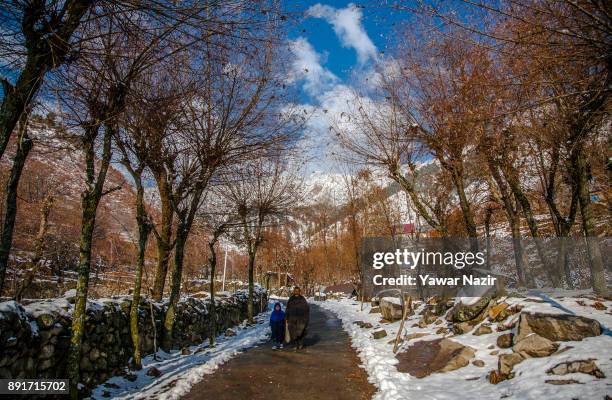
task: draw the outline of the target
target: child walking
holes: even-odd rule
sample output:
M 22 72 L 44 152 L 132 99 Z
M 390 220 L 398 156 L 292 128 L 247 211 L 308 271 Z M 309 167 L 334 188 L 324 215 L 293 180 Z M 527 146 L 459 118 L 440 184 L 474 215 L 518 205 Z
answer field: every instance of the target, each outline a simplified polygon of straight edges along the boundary
M 285 312 L 282 311 L 281 305 L 278 301 L 274 306 L 274 309 L 271 315 L 270 319 L 270 323 L 272 335 L 272 339 L 274 344 L 272 349 L 283 348 L 283 343 L 285 335 Z

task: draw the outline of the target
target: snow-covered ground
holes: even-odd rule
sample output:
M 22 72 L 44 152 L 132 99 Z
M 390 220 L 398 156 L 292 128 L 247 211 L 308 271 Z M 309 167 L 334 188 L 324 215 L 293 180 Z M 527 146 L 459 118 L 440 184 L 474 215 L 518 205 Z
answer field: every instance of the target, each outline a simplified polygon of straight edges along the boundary
M 568 351 L 558 352 L 549 357 L 527 359 L 514 367 L 515 377 L 493 386 L 487 379 L 488 372 L 497 368 L 498 356 L 489 354 L 494 350 L 498 350 L 499 354 L 510 353 L 512 349 L 499 349 L 496 345 L 497 337 L 506 332 L 496 332 L 479 336 L 469 333 L 457 336 L 445 334 L 458 342 L 476 349 L 474 358 L 484 361 L 485 367 L 478 367 L 472 364 L 451 372 L 433 374 L 421 379 L 397 371 L 395 366 L 398 362 L 392 351 L 393 345 L 390 341 L 396 337 L 400 322 L 380 324 L 380 313 L 370 314 L 369 304 L 361 311 L 358 301 L 347 299 L 322 301 L 317 304 L 335 313 L 343 322 L 344 329 L 348 332 L 372 383 L 379 389 L 373 398 L 377 400 L 482 399 L 589 399 L 603 399 L 607 395 L 612 395 L 612 339 L 610 329 L 612 325 L 612 314 L 608 311 L 599 311 L 592 307 L 593 300 L 568 292 L 552 297 L 542 292 L 530 292 L 526 298 L 509 298 L 505 301 L 511 304 L 519 303 L 524 306 L 524 311 L 535 311 L 551 313 L 568 312 L 596 319 L 600 322 L 604 330 L 603 335 L 585 339 L 579 342 L 561 342 L 560 350 L 567 347 Z M 545 371 L 563 361 L 593 359 L 606 377 L 601 380 L 587 374 L 568 374 L 558 378 L 577 380 L 583 384 L 553 385 L 544 382 L 556 376 L 547 375 Z M 420 305 L 415 315 L 406 320 L 405 333 L 427 333 L 426 336 L 410 340 L 402 346 L 409 346 L 419 340 L 431 340 L 445 336 L 434 334 L 435 330 L 445 325 L 431 325 L 424 328 L 412 327 L 420 318 Z M 372 332 L 378 327 L 384 328 L 389 336 L 377 340 L 372 337 Z M 355 321 L 371 322 L 373 329 L 365 329 L 355 325 Z M 605 305 L 610 309 L 612 302 L 606 301 Z
M 206 375 L 211 374 L 221 365 L 246 349 L 252 347 L 265 340 L 269 337 L 269 327 L 267 323 L 270 312 L 264 312 L 255 317 L 256 322 L 255 326 L 248 326 L 244 323 L 234 328 L 236 335 L 228 337 L 220 334 L 214 347 L 209 347 L 207 342 L 200 345 L 190 346 L 190 355 L 182 355 L 180 351 L 176 351 L 169 353 L 159 351 L 157 355 L 158 361 L 154 360 L 152 354 L 142 359 L 143 369 L 139 371 L 131 371 L 125 376 L 116 376 L 96 387 L 92 392 L 92 398 L 97 399 L 111 398 L 120 399 L 177 399 L 189 392 L 192 386 L 202 380 Z M 157 369 L 162 374 L 157 377 L 146 375 L 151 368 Z

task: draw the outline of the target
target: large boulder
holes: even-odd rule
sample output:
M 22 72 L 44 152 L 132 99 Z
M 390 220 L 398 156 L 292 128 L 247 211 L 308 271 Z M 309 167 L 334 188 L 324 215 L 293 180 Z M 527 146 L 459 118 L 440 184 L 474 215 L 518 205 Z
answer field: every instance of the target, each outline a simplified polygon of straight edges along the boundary
M 467 366 L 475 354 L 474 350 L 455 341 L 446 338 L 427 341 L 419 341 L 410 347 L 405 351 L 396 355 L 399 362 L 396 369 L 400 372 L 406 372 L 418 378 L 422 378 L 436 372 L 445 372 L 452 371 Z
M 429 298 L 421 314 L 422 316 L 426 313 L 432 313 L 437 316 L 441 316 L 445 314 L 448 309 L 452 307 L 454 301 L 450 300 L 446 300 L 436 296 Z
M 600 379 L 606 377 L 603 373 L 597 366 L 593 360 L 589 359 L 590 360 L 580 360 L 565 362 L 558 364 L 552 368 L 547 371 L 548 374 L 560 375 L 564 375 L 574 373 L 582 373 L 592 375 Z
M 375 339 L 379 339 L 383 338 L 387 336 L 387 334 L 386 330 L 382 329 L 378 329 L 380 330 L 377 330 L 372 333 L 372 337 Z
M 530 335 L 534 333 L 544 338 L 554 341 L 579 341 L 587 337 L 589 337 L 601 335 L 601 326 L 599 322 L 589 318 L 567 314 L 521 313 L 519 321 L 517 335 L 514 342 L 519 342 Z
M 452 325 L 452 331 L 457 335 L 459 335 L 467 333 L 474 329 L 475 324 L 474 324 L 470 322 L 462 322 L 460 323 L 456 323 Z
M 499 317 L 501 321 L 501 315 L 509 306 L 506 302 L 502 302 L 491 307 L 488 312 L 488 317 L 493 321 L 497 321 Z
M 513 339 L 513 333 L 506 333 L 499 336 L 498 337 L 496 342 L 498 347 L 503 348 L 508 348 L 512 347 Z
M 424 312 L 419 322 L 419 327 L 423 328 L 430 324 L 435 322 L 438 318 L 436 314 L 435 315 L 433 311 L 430 310 L 426 310 L 428 311 Z
M 448 312 L 447 316 L 447 320 L 453 322 L 463 322 L 470 321 L 476 318 L 486 309 L 489 304 L 491 300 L 491 296 L 484 296 L 469 302 L 459 302 Z
M 429 333 L 421 332 L 416 332 L 414 333 L 406 334 L 405 339 L 407 341 L 415 339 L 429 335 Z
M 522 305 L 516 304 L 510 307 L 508 303 L 502 302 L 491 307 L 488 311 L 488 316 L 491 321 L 496 322 L 501 322 L 513 315 L 521 311 Z
M 559 345 L 547 339 L 536 334 L 531 334 L 531 335 L 515 343 L 513 347 L 513 351 L 527 357 L 546 357 L 557 351 Z
M 517 353 L 510 353 L 508 354 L 504 354 L 500 355 L 498 362 L 498 370 L 501 375 L 506 376 L 510 375 L 514 366 L 521 362 L 525 359 L 521 354 Z
M 486 334 L 490 334 L 493 332 L 491 327 L 488 325 L 480 325 L 473 333 L 473 335 L 478 336 L 484 335 Z
M 390 321 L 401 320 L 403 312 L 402 311 L 401 301 L 399 298 L 389 297 L 383 297 L 379 303 L 380 311 L 383 319 Z

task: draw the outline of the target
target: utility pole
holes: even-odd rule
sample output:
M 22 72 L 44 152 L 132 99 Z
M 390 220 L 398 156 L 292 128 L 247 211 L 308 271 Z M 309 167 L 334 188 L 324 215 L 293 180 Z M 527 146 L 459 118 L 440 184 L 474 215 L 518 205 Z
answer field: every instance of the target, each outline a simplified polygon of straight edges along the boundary
M 224 264 L 223 274 L 222 285 L 222 291 L 225 291 L 226 270 L 227 264 L 227 249 L 225 249 Z

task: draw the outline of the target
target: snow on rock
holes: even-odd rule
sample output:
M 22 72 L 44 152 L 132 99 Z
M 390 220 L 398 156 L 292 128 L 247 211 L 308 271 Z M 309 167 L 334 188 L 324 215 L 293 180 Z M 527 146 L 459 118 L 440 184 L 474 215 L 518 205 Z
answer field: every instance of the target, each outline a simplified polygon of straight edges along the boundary
M 393 321 L 401 319 L 403 312 L 400 299 L 395 297 L 384 297 L 379 300 L 379 305 L 383 318 L 389 321 Z
M 460 303 L 464 305 L 469 306 L 476 304 L 481 298 L 482 297 L 459 297 L 458 299 L 458 303 Z
M 38 318 L 43 315 L 59 315 L 65 317 L 70 317 L 73 305 L 68 302 L 66 298 L 58 298 L 54 299 L 47 299 L 41 300 L 24 305 L 24 309 L 34 318 Z M 88 302 L 88 306 L 95 303 Z
M 119 399 L 148 399 L 153 398 L 162 400 L 177 399 L 189 392 L 193 385 L 204 379 L 206 375 L 212 374 L 218 367 L 246 349 L 256 345 L 269 337 L 269 328 L 266 322 L 269 317 L 269 311 L 255 316 L 256 324 L 250 327 L 245 324 L 240 325 L 234 329 L 235 336 L 218 335 L 216 346 L 198 345 L 189 347 L 187 351 L 177 351 L 170 353 L 158 352 L 158 360 L 154 360 L 153 354 L 144 358 L 142 370 L 134 372 L 126 371 L 127 376 L 115 376 L 95 388 L 92 393 L 92 399 L 114 398 Z
M 0 362 L 6 378 L 25 377 L 65 378 L 66 364 L 66 354 L 71 336 L 73 299 L 62 298 L 26 301 L 25 305 L 12 301 L 0 302 Z M 127 366 L 132 355 L 130 350 L 132 343 L 129 326 L 131 296 L 116 296 L 118 297 L 88 300 L 81 361 L 81 381 L 87 389 L 96 386 Z M 208 341 L 211 324 L 209 309 L 211 300 L 186 297 L 178 303 L 175 318 L 175 334 L 173 338 L 174 345 L 180 349 Z M 216 299 L 217 322 L 214 326 L 219 334 L 229 327 L 241 326 L 247 315 L 247 295 L 245 291 L 240 291 L 234 296 Z M 163 321 L 167 299 L 162 302 L 151 302 L 143 298 L 139 313 L 141 353 L 145 355 L 152 354 L 154 347 L 154 331 L 151 320 Z M 256 287 L 256 295 L 253 302 L 255 311 L 259 312 L 261 301 L 265 309 L 267 302 L 265 292 L 260 287 Z
M 25 311 L 21 305 L 15 301 L 11 300 L 12 301 L 0 302 L 0 318 L 3 318 L 3 314 L 13 314 L 17 315 L 21 319 L 25 319 L 26 316 Z
M 380 300 L 380 301 L 384 301 L 395 304 L 400 305 L 401 305 L 401 299 L 397 297 L 382 297 Z
M 445 337 L 474 349 L 476 362 L 450 372 L 435 373 L 420 379 L 397 370 L 398 361 L 394 354 L 392 341 L 372 339 L 372 331 L 383 327 L 393 338 L 398 332 L 400 321 L 380 324 L 380 313 L 370 313 L 371 306 L 365 306 L 362 312 L 358 303 L 348 299 L 317 302 L 320 306 L 335 313 L 342 321 L 344 328 L 351 337 L 353 346 L 357 351 L 370 380 L 378 389 L 373 399 L 378 400 L 475 398 L 489 400 L 504 398 L 520 400 L 529 399 L 603 399 L 610 391 L 609 381 L 612 376 L 612 337 L 609 329 L 612 325 L 612 302 L 594 298 L 590 293 L 574 291 L 557 291 L 553 294 L 540 291 L 513 295 L 503 299 L 510 306 L 521 305 L 523 312 L 552 314 L 557 313 L 573 314 L 595 319 L 601 324 L 603 332 L 601 336 L 587 337 L 580 341 L 559 341 L 559 351 L 547 357 L 528 358 L 513 367 L 514 377 L 494 385 L 486 379 L 489 371 L 498 369 L 499 356 L 503 354 L 514 354 L 511 349 L 497 348 L 497 338 L 509 331 L 496 331 L 478 336 L 471 334 L 453 335 L 442 329 L 445 325 L 434 323 L 420 327 L 417 323 L 425 306 L 416 302 L 416 314 L 407 318 L 403 340 L 399 353 L 418 341 L 430 341 Z M 578 360 L 592 360 L 606 378 L 600 378 L 590 374 L 569 372 L 561 377 L 546 373 L 556 367 Z M 558 379 L 580 382 L 561 385 L 546 382 Z M 372 329 L 361 328 L 368 323 L 372 325 Z M 595 303 L 602 303 L 606 309 L 596 309 L 602 306 Z M 516 318 L 519 314 L 510 316 L 508 320 Z M 479 324 L 492 322 L 486 319 Z M 358 325 L 356 321 L 364 322 Z

